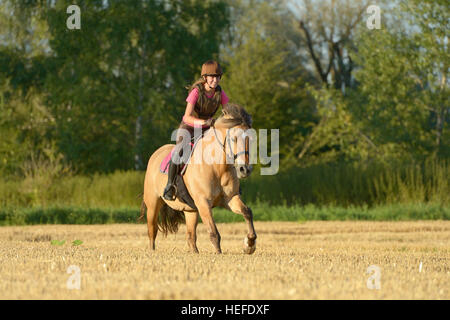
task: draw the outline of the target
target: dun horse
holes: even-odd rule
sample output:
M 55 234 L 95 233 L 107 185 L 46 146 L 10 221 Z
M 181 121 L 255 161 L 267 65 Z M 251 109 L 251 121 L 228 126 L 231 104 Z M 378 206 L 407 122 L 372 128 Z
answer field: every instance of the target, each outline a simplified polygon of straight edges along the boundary
M 220 242 L 220 235 L 213 218 L 212 213 L 212 207 L 223 207 L 243 216 L 247 223 L 248 233 L 244 240 L 244 253 L 251 254 L 256 250 L 256 234 L 253 224 L 253 211 L 242 202 L 239 192 L 239 179 L 250 175 L 251 169 L 249 162 L 249 143 L 241 132 L 251 128 L 251 117 L 240 105 L 228 104 L 223 107 L 223 114 L 218 118 L 213 127 L 206 131 L 191 155 L 191 159 L 184 174 L 184 182 L 197 208 L 195 209 L 177 199 L 172 201 L 163 199 L 162 194 L 167 181 L 167 175 L 160 172 L 159 167 L 164 158 L 173 148 L 173 144 L 164 145 L 154 152 L 148 162 L 144 185 L 144 195 L 141 208 L 141 218 L 143 218 L 147 209 L 147 218 L 148 234 L 150 241 L 150 249 L 155 250 L 155 240 L 159 229 L 165 234 L 169 232 L 177 232 L 179 223 L 183 221 L 183 213 L 186 223 L 187 241 L 191 251 L 198 253 L 196 232 L 199 214 L 204 224 L 208 227 L 210 239 L 217 253 L 221 253 Z M 204 161 L 204 154 L 213 150 L 219 150 L 215 158 L 221 161 Z M 216 144 L 219 148 L 213 148 L 212 144 Z M 203 159 L 198 163 L 193 159 Z M 236 142 L 233 148 L 230 141 Z M 231 158 L 235 161 L 226 161 Z M 161 215 L 160 220 L 157 215 Z
M 141 208 L 141 218 L 143 218 L 146 210 L 150 249 L 155 251 L 155 240 L 159 229 L 165 234 L 177 232 L 179 223 L 183 221 L 183 213 L 186 222 L 187 240 L 190 250 L 198 254 L 196 230 L 199 216 L 208 228 L 210 239 L 217 253 L 221 253 L 220 242 L 221 238 L 214 221 L 212 213 L 212 207 L 223 207 L 243 216 L 247 224 L 248 233 L 244 239 L 243 252 L 251 255 L 256 250 L 256 233 L 254 228 L 252 211 L 241 199 L 240 194 L 239 179 L 248 176 L 251 172 L 252 168 L 249 162 L 249 142 L 242 132 L 250 128 L 252 121 L 250 116 L 240 105 L 228 104 L 223 107 L 223 113 L 217 120 L 214 125 L 204 132 L 201 143 L 194 150 L 189 163 L 184 174 L 185 185 L 197 208 L 193 208 L 178 199 L 173 200 L 165 200 L 162 196 L 164 188 L 167 182 L 167 175 L 160 172 L 159 167 L 163 160 L 173 148 L 173 144 L 164 145 L 155 151 L 149 159 L 144 184 L 144 190 Z M 212 144 L 217 144 L 219 152 L 214 158 L 222 161 L 202 161 L 198 163 L 191 159 L 197 159 L 198 153 L 202 152 L 201 156 L 213 148 Z M 233 148 L 230 141 L 236 142 Z M 230 157 L 235 160 L 227 161 Z

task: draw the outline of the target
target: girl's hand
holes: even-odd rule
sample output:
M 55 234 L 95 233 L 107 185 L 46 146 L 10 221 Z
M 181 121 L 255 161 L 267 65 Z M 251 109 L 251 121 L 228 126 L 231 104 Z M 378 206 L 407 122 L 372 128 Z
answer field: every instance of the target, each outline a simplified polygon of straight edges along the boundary
M 211 127 L 214 124 L 215 120 L 214 118 L 210 118 L 206 120 L 204 124 Z

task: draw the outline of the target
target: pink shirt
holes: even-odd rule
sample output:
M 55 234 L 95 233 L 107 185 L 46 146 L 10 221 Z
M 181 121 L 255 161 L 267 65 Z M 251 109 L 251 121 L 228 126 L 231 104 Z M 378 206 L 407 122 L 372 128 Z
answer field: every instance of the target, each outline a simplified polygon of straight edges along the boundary
M 186 102 L 188 102 L 195 106 L 196 103 L 198 99 L 199 93 L 197 88 L 194 88 L 187 97 Z M 222 105 L 224 105 L 228 103 L 229 99 L 226 95 L 224 91 L 222 89 L 221 94 L 221 101 Z M 215 95 L 214 94 L 213 92 L 211 96 L 205 95 L 208 97 L 206 98 L 211 98 Z

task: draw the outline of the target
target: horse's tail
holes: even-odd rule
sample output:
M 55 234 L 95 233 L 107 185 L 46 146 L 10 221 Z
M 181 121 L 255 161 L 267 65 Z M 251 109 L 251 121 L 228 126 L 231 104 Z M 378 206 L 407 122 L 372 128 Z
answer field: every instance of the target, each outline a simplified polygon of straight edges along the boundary
M 161 206 L 158 222 L 158 227 L 161 232 L 163 232 L 164 236 L 167 236 L 167 233 L 177 233 L 179 224 L 185 222 L 185 217 L 183 212 L 175 210 L 170 207 L 165 203 Z
M 144 219 L 145 214 L 147 209 L 147 207 L 144 200 L 142 200 L 140 211 L 140 215 L 138 219 L 136 220 L 139 222 L 143 221 Z
M 185 222 L 185 217 L 183 212 L 175 210 L 170 207 L 165 203 L 161 207 L 159 214 L 158 223 L 158 228 L 166 237 L 168 233 L 177 233 L 179 224 Z M 147 212 L 147 208 L 144 199 L 141 204 L 140 213 L 138 220 L 138 222 L 142 222 L 145 218 L 146 210 Z

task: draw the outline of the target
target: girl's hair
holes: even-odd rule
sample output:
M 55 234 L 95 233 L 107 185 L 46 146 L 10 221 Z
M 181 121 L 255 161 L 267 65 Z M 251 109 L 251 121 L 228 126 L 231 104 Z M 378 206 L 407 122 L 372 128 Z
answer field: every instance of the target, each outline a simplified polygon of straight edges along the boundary
M 186 86 L 186 88 L 189 92 L 190 93 L 196 86 L 200 84 L 203 85 L 206 83 L 206 82 L 207 81 L 202 78 L 200 78 L 191 85 L 190 86 Z

